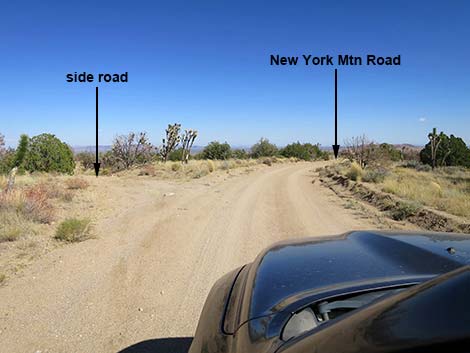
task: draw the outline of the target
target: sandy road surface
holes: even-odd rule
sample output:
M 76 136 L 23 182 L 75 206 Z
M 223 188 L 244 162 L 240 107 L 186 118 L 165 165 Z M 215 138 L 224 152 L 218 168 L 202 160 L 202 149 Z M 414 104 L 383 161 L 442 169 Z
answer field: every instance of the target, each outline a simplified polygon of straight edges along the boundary
M 355 216 L 351 210 L 344 209 L 334 194 L 316 183 L 312 184 L 313 171 L 318 165 L 310 163 L 278 165 L 235 176 L 214 176 L 182 183 L 158 181 L 143 184 L 127 191 L 127 196 L 116 197 L 116 210 L 112 216 L 100 221 L 95 228 L 99 238 L 61 248 L 50 253 L 27 269 L 23 277 L 14 279 L 0 290 L 0 353 L 43 352 L 184 352 L 194 332 L 199 314 L 210 287 L 221 275 L 251 260 L 265 247 L 276 241 L 299 236 L 333 234 L 353 229 L 376 228 L 371 222 Z

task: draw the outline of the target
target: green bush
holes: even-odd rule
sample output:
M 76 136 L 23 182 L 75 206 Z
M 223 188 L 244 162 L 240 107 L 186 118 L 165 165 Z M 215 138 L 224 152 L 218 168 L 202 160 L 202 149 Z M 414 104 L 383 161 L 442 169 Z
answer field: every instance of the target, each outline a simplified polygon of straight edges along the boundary
M 173 161 L 182 161 L 183 157 L 183 150 L 184 149 L 180 148 L 169 153 L 168 158 L 168 160 Z
M 382 168 L 378 169 L 374 169 L 366 168 L 362 176 L 362 181 L 366 182 L 379 183 L 383 182 L 385 178 L 388 174 L 387 170 Z
M 252 146 L 251 151 L 251 156 L 254 158 L 266 157 L 270 157 L 274 156 L 278 154 L 278 149 L 276 145 L 270 143 L 268 139 L 262 138 L 261 138 L 259 142 Z
M 12 149 L 7 149 L 5 152 L 0 155 L 0 175 L 3 174 L 8 174 L 13 167 L 14 167 L 15 151 Z
M 85 240 L 90 238 L 91 222 L 89 219 L 84 219 L 70 218 L 61 222 L 56 231 L 55 239 L 63 241 L 72 242 L 77 242 Z
M 30 139 L 29 148 L 24 160 L 25 169 L 31 172 L 39 171 L 44 172 L 55 172 L 73 174 L 75 164 L 72 151 L 69 146 L 51 134 L 41 134 Z
M 416 214 L 416 212 L 420 209 L 420 205 L 416 203 L 406 202 L 399 202 L 393 208 L 390 212 L 392 219 L 397 220 L 404 220 Z
M 249 157 L 248 153 L 243 149 L 237 149 L 232 152 L 232 157 L 236 159 L 248 159 Z
M 202 159 L 219 160 L 225 160 L 231 158 L 232 154 L 231 148 L 229 144 L 226 142 L 222 144 L 221 143 L 217 141 L 212 141 L 214 142 L 209 143 L 204 149 L 201 154 Z
M 328 158 L 328 153 L 321 151 L 319 145 L 314 145 L 310 143 L 306 143 L 302 144 L 300 142 L 296 142 L 288 145 L 283 148 L 280 152 L 281 155 L 287 158 L 291 158 L 292 157 L 297 158 L 303 160 L 309 161 L 313 159 L 323 159 Z

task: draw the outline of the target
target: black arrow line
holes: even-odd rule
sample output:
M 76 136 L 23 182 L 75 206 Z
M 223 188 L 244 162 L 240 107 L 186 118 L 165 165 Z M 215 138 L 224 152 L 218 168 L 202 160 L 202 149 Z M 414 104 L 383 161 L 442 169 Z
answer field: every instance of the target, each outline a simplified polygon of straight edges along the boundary
M 337 69 L 335 69 L 335 143 L 336 144 L 332 145 L 334 153 L 335 158 L 337 158 L 340 146 L 341 145 L 338 145 L 337 137 L 338 133 L 338 119 L 337 115 L 338 111 L 337 106 Z
M 98 113 L 99 109 L 98 100 L 98 87 L 96 87 L 96 133 L 96 160 L 94 164 L 94 166 L 96 177 L 98 177 L 100 168 L 99 157 L 99 151 L 98 130 L 99 122 Z

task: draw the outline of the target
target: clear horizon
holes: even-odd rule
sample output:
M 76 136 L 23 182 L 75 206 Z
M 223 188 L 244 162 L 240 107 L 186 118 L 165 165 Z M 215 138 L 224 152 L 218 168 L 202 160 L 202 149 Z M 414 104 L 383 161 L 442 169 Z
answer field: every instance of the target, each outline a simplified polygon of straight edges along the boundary
M 46 3 L 30 2 L 4 4 L 0 16 L 0 47 L 5 54 L 0 58 L 0 130 L 9 146 L 16 146 L 20 134 L 36 135 L 45 132 L 52 133 L 72 146 L 94 145 L 94 83 L 66 83 L 66 74 L 77 72 L 129 73 L 129 83 L 100 84 L 100 145 L 110 145 L 114 136 L 132 131 L 146 131 L 153 143 L 160 144 L 168 123 L 180 122 L 183 128 L 194 128 L 200 132 L 196 145 L 204 145 L 214 140 L 240 146 L 252 145 L 263 136 L 280 146 L 296 141 L 318 143 L 326 147 L 334 143 L 334 67 L 339 69 L 339 143 L 350 137 L 365 134 L 373 141 L 400 144 L 424 145 L 432 128 L 461 137 L 470 145 L 470 87 L 469 46 L 465 44 L 470 36 L 470 3 L 463 1 L 445 3 L 436 1 L 379 3 L 370 1 L 334 3 L 301 1 L 290 5 L 280 2 L 254 3 L 243 1 L 229 4 L 216 2 L 159 4 L 147 1 L 136 4 L 118 1 L 103 2 L 86 12 L 86 2 L 79 3 L 51 1 Z M 270 54 L 285 56 L 318 55 L 401 55 L 401 66 L 393 67 L 352 66 L 348 67 L 270 66 Z

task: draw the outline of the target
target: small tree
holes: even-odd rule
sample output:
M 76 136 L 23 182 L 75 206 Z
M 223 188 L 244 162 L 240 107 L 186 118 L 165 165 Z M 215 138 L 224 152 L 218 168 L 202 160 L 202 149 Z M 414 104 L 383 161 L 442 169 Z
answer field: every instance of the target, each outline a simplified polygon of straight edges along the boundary
M 39 171 L 46 172 L 55 172 L 73 174 L 75 164 L 72 151 L 70 147 L 52 134 L 45 133 L 31 138 L 29 142 L 29 148 L 24 159 L 24 163 L 25 169 L 31 172 Z
M 111 151 L 112 159 L 114 164 L 113 168 L 118 170 L 127 169 L 137 164 L 142 164 L 150 162 L 152 159 L 153 154 L 155 150 L 149 141 L 145 132 L 136 133 L 132 132 L 126 135 L 117 136 L 114 140 Z
M 21 134 L 17 149 L 15 155 L 14 166 L 20 168 L 21 170 L 22 165 L 23 165 L 26 154 L 27 154 L 29 142 L 29 137 L 25 134 Z
M 225 160 L 230 158 L 232 153 L 230 145 L 226 142 L 222 144 L 221 143 L 217 141 L 212 141 L 214 142 L 209 143 L 204 149 L 201 154 L 203 159 L 220 160 Z
M 174 123 L 173 125 L 169 124 L 167 129 L 165 130 L 166 132 L 166 137 L 162 141 L 163 144 L 161 150 L 161 155 L 164 161 L 166 162 L 171 152 L 174 151 L 180 142 L 181 139 L 179 133 L 180 135 L 181 124 Z
M 373 152 L 374 144 L 364 135 L 358 136 L 345 140 L 344 145 L 345 147 L 342 152 L 342 155 L 352 161 L 356 161 L 363 169 L 370 162 L 371 156 Z
M 181 139 L 182 141 L 182 159 L 181 159 L 183 163 L 188 163 L 189 158 L 191 149 L 194 142 L 196 138 L 198 133 L 197 130 L 193 130 L 191 129 L 189 130 L 185 130 L 184 134 L 183 134 Z
M 270 143 L 268 139 L 264 138 L 261 138 L 258 143 L 252 146 L 251 150 L 251 154 L 253 158 L 268 157 L 274 156 L 278 153 L 278 149 L 276 145 Z

